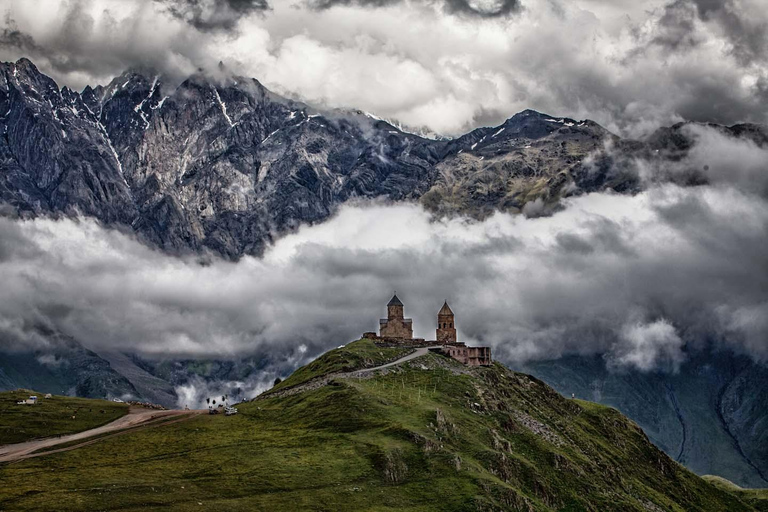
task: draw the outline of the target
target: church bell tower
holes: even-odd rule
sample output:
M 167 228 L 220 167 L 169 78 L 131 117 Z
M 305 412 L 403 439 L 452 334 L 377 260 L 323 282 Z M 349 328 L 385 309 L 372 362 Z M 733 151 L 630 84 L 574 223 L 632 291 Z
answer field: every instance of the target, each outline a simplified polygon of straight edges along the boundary
M 454 314 L 448 305 L 446 301 L 438 313 L 437 320 L 436 341 L 443 343 L 454 343 L 457 341 L 457 337 L 454 320 Z

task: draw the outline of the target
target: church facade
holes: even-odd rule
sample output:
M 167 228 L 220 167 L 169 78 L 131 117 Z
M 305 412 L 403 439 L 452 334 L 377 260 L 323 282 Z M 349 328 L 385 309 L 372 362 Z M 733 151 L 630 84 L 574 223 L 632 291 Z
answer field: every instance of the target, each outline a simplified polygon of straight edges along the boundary
M 408 318 L 404 318 L 404 306 L 395 293 L 387 305 L 387 319 L 380 319 L 380 335 L 382 338 L 407 339 L 413 339 L 412 319 Z
M 465 343 L 457 341 L 457 332 L 454 314 L 446 300 L 437 314 L 437 323 L 434 341 L 428 341 L 422 338 L 413 338 L 413 320 L 404 316 L 404 304 L 395 294 L 387 305 L 387 318 L 379 320 L 379 334 L 372 332 L 364 333 L 363 338 L 373 339 L 378 345 L 408 345 L 416 347 L 428 347 L 432 350 L 438 351 L 468 366 L 483 366 L 492 364 L 490 347 L 468 347 Z

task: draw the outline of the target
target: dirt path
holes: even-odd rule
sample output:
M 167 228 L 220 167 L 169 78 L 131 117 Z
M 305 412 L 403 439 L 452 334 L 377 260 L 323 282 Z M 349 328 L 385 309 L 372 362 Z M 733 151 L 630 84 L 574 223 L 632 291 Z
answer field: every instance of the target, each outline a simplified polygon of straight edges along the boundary
M 189 411 L 181 410 L 149 410 L 141 408 L 131 408 L 128 414 L 108 424 L 96 428 L 73 434 L 56 437 L 34 440 L 10 445 L 0 446 L 0 463 L 10 462 L 73 449 L 90 444 L 109 436 L 104 436 L 102 434 L 115 433 L 114 435 L 138 428 L 150 426 L 168 418 L 179 417 L 176 421 L 207 412 L 198 410 Z M 40 453 L 33 453 L 39 450 L 83 439 L 83 443 L 81 443 L 58 450 L 52 450 Z M 95 436 L 103 436 L 98 439 L 89 439 Z M 163 421 L 163 424 L 170 423 Z

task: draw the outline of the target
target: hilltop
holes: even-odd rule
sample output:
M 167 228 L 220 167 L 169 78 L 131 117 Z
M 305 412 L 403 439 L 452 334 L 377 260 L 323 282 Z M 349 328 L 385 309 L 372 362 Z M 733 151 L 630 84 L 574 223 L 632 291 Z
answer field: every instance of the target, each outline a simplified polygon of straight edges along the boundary
M 393 367 L 367 372 L 357 370 L 378 366 L 402 355 L 379 351 L 368 339 L 328 352 L 271 391 L 239 407 L 238 416 L 199 416 L 177 423 L 141 430 L 68 452 L 31 459 L 0 468 L 4 487 L 0 494 L 0 508 L 8 511 L 54 508 L 58 510 L 166 508 L 170 510 L 207 509 L 248 510 L 619 510 L 624 511 L 755 510 L 754 505 L 721 486 L 713 485 L 682 467 L 649 442 L 642 430 L 613 409 L 588 402 L 566 399 L 534 377 L 511 371 L 497 363 L 487 367 L 470 368 L 440 354 L 428 353 Z

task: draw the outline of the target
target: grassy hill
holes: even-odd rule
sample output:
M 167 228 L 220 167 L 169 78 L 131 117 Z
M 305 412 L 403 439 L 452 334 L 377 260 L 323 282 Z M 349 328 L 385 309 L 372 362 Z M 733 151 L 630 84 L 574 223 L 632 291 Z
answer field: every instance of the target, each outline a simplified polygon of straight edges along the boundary
M 0 392 L 0 445 L 22 442 L 37 438 L 70 434 L 94 428 L 113 421 L 128 413 L 128 405 L 107 401 L 54 395 L 51 399 L 45 399 L 43 394 L 27 390 L 17 390 L 6 392 Z M 38 395 L 37 405 L 17 405 L 17 401 L 27 398 L 31 395 Z
M 352 371 L 358 369 L 376 367 L 398 359 L 410 353 L 414 349 L 399 347 L 377 347 L 373 341 L 368 339 L 362 339 L 357 341 L 326 352 L 323 356 L 296 370 L 287 378 L 275 386 L 271 391 L 289 388 L 301 384 L 318 377 L 336 373 Z
M 736 494 L 739 498 L 755 507 L 756 510 L 763 511 L 768 511 L 768 489 L 746 489 L 739 486 L 728 480 L 718 476 L 710 475 L 704 475 L 702 478 L 713 485 L 726 491 Z
M 499 366 L 470 369 L 440 355 L 430 354 L 362 378 L 339 378 L 319 387 L 308 385 L 324 372 L 349 371 L 348 361 L 357 360 L 356 351 L 371 351 L 366 340 L 330 352 L 286 382 L 286 391 L 240 405 L 238 416 L 200 416 L 176 424 L 145 429 L 77 449 L 0 467 L 0 510 L 137 510 L 155 507 L 170 510 L 383 510 L 668 511 L 749 511 L 759 503 L 694 475 L 651 444 L 641 429 L 613 409 L 587 402 L 566 399 L 538 380 Z

